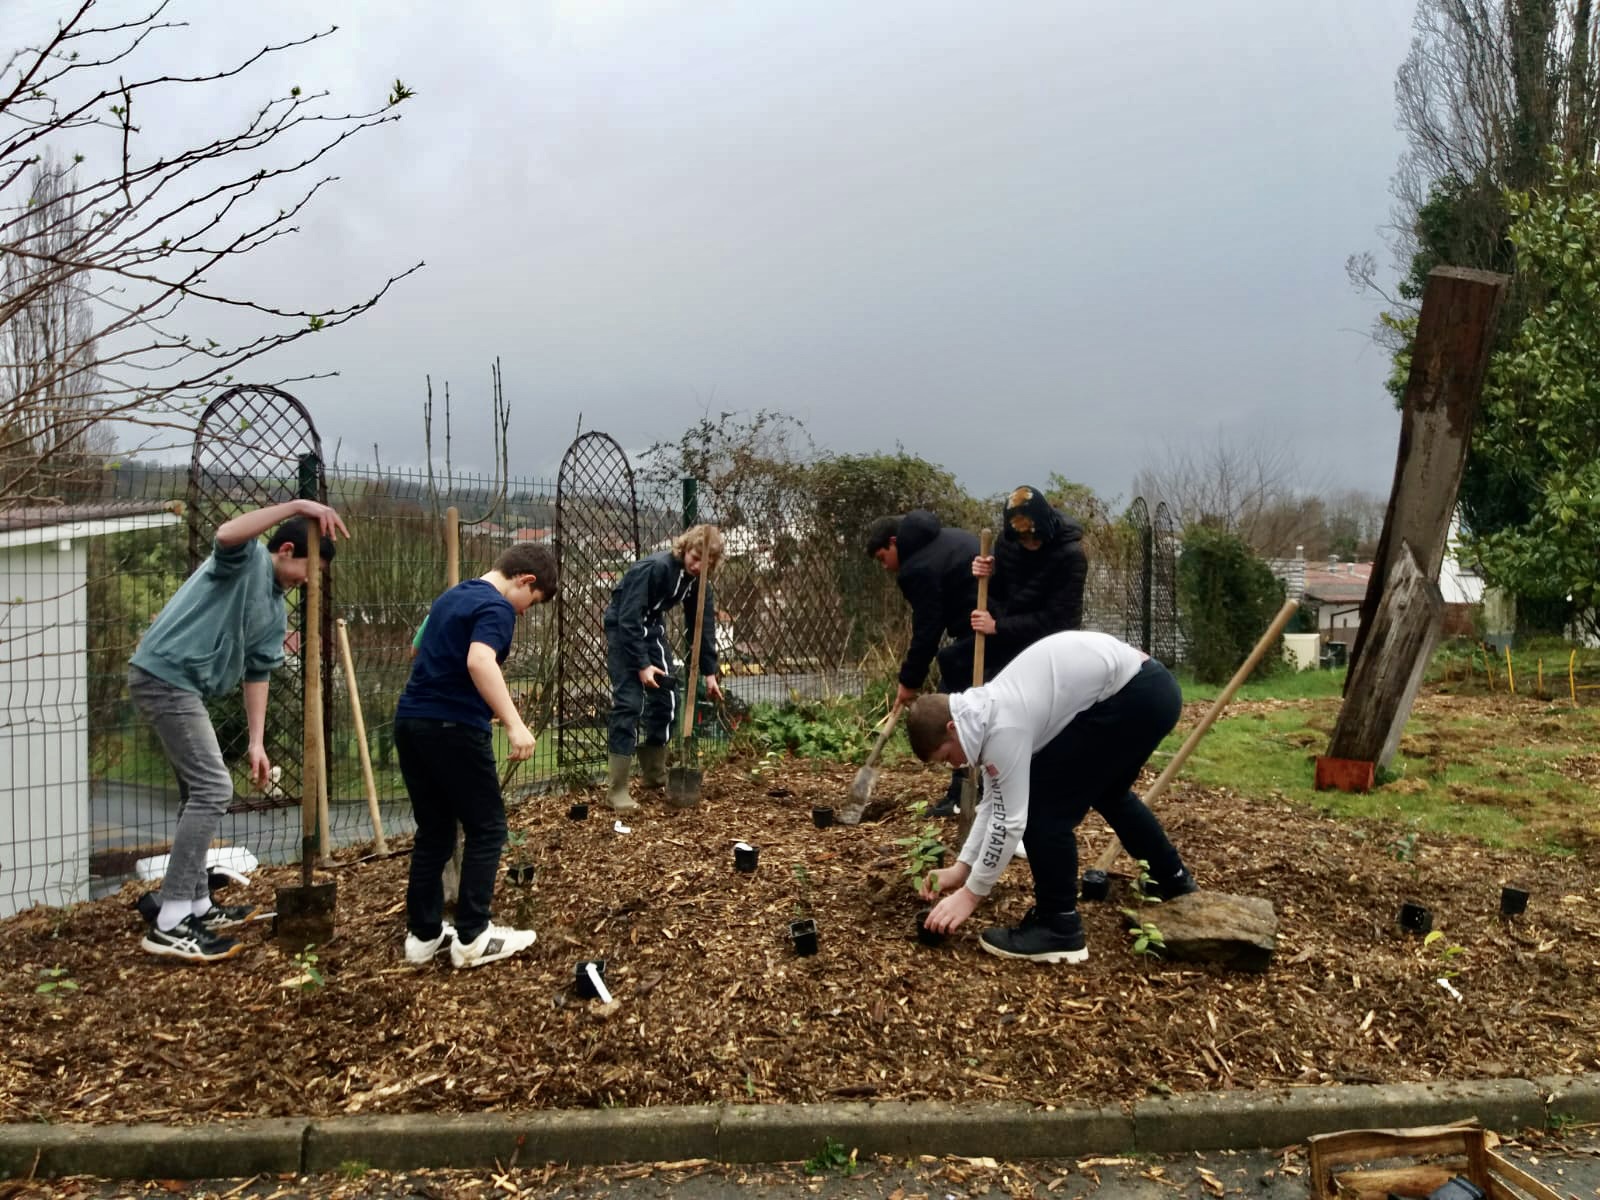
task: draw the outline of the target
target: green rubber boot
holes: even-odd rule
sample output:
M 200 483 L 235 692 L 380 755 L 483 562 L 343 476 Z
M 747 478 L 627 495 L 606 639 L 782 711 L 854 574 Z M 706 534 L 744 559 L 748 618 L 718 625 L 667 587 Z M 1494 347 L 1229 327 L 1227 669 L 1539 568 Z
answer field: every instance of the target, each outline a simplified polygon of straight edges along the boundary
M 631 755 L 609 754 L 609 788 L 606 801 L 612 809 L 619 812 L 635 811 L 639 806 L 637 802 L 630 797 L 628 789 L 629 780 L 633 759 Z
M 643 784 L 648 788 L 659 790 L 665 788 L 668 780 L 667 757 L 667 745 L 646 745 L 638 746 L 637 751 Z

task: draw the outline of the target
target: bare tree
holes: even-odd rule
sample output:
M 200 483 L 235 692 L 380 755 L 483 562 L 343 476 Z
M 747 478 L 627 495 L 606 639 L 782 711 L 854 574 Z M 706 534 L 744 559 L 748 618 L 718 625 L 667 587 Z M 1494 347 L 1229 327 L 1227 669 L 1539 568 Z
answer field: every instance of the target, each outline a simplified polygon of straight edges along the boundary
M 186 24 L 166 19 L 169 0 L 128 21 L 95 22 L 96 0 L 81 0 L 46 42 L 11 53 L 0 65 L 0 253 L 6 261 L 7 288 L 0 302 L 9 387 L 0 397 L 0 461 L 23 457 L 43 466 L 99 422 L 112 421 L 147 444 L 174 429 L 187 430 L 208 386 L 231 380 L 244 365 L 306 335 L 342 324 L 372 307 L 394 283 L 422 265 L 400 272 L 360 299 L 338 304 L 271 304 L 213 283 L 252 252 L 299 231 L 295 223 L 310 201 L 337 177 L 318 174 L 330 153 L 361 132 L 398 119 L 396 106 L 413 94 L 397 79 L 384 102 L 360 112 L 327 111 L 324 91 L 270 96 L 243 123 L 188 147 L 156 149 L 139 116 L 161 94 L 179 89 L 190 109 L 202 108 L 209 90 L 238 89 L 261 63 L 332 35 L 334 28 L 266 46 L 242 60 L 189 74 L 171 74 L 146 65 L 152 46 L 179 37 Z M 44 347 L 12 326 L 63 295 L 94 317 L 60 328 L 66 339 Z M 30 181 L 48 148 L 69 158 L 78 171 L 58 174 L 43 205 Z M 224 342 L 192 333 L 202 320 L 222 314 L 248 318 L 253 330 Z M 8 489 L 6 501 L 34 498 Z
M 1284 443 L 1258 439 L 1229 442 L 1220 433 L 1212 444 L 1167 444 L 1159 460 L 1140 470 L 1133 486 L 1151 508 L 1164 500 L 1181 526 L 1203 523 L 1238 535 L 1260 554 L 1287 555 L 1314 534 L 1320 525 L 1320 510 L 1308 500 L 1320 489 L 1303 486 L 1307 476 L 1291 450 Z

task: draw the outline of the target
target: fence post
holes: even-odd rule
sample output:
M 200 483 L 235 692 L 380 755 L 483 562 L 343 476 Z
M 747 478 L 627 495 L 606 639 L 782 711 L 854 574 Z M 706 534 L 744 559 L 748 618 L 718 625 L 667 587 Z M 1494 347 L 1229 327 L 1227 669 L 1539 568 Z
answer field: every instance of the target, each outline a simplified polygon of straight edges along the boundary
M 456 506 L 450 506 L 446 509 L 445 520 L 445 531 L 447 558 L 447 588 L 452 588 L 460 583 L 460 522 L 459 511 Z
M 1141 532 L 1142 552 L 1141 597 L 1141 648 L 1147 655 L 1151 652 L 1153 644 L 1152 629 L 1153 606 L 1154 542 L 1153 524 L 1146 524 Z
M 683 528 L 687 529 L 698 523 L 697 480 L 692 477 L 684 476 L 681 481 L 682 489 L 682 512 Z

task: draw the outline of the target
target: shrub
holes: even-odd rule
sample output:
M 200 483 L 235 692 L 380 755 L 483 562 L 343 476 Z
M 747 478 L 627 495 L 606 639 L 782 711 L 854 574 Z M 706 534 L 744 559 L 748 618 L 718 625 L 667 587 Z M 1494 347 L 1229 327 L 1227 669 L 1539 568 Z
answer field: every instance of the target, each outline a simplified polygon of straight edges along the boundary
M 1223 531 L 1202 527 L 1186 529 L 1178 570 L 1180 616 L 1186 639 L 1186 656 L 1198 682 L 1217 684 L 1227 682 L 1271 622 L 1285 595 L 1282 585 L 1242 539 Z M 1280 663 L 1282 656 L 1268 651 L 1252 677 L 1263 676 Z

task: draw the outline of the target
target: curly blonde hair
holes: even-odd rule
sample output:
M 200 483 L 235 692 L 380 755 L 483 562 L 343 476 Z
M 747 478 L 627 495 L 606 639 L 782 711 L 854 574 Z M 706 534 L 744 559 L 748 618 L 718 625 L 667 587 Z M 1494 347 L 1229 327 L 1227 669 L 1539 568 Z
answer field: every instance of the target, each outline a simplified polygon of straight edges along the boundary
M 726 547 L 723 535 L 716 526 L 709 524 L 698 524 L 685 530 L 673 540 L 671 549 L 674 556 L 681 560 L 685 559 L 687 552 L 693 548 L 702 548 L 702 539 L 704 539 L 703 550 L 709 567 L 716 567 L 724 556 Z

